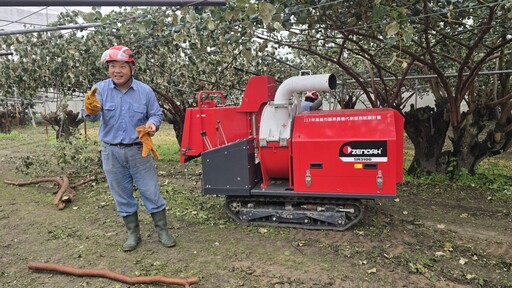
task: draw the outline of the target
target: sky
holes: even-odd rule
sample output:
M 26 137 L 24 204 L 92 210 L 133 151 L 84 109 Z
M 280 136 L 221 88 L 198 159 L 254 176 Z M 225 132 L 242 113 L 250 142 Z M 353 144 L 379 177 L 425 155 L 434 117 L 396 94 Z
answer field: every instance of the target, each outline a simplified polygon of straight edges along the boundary
M 47 27 L 48 24 L 56 20 L 59 13 L 68 10 L 75 10 L 90 11 L 92 7 L 72 6 L 74 7 L 52 6 L 51 7 L 45 6 L 41 6 L 37 7 L 0 7 L 0 30 L 4 30 L 8 31 L 25 29 Z M 102 13 L 108 13 L 110 10 L 118 8 L 112 7 L 102 7 Z

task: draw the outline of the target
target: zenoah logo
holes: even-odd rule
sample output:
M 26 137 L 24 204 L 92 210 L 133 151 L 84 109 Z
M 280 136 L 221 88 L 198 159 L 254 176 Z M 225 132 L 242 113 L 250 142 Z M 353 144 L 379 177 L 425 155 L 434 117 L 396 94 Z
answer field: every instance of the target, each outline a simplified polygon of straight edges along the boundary
M 353 149 L 350 145 L 349 147 L 348 145 L 343 148 L 343 152 L 346 154 L 361 155 L 381 155 L 382 153 L 383 148 L 377 149 Z
M 352 141 L 344 144 L 340 147 L 339 154 L 340 159 L 344 162 L 387 162 L 387 141 Z

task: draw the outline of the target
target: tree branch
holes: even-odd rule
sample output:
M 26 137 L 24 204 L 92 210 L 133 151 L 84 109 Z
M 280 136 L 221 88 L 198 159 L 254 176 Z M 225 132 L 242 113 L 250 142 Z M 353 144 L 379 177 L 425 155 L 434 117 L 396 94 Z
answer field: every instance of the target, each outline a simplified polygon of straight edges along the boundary
M 109 270 L 101 269 L 79 269 L 67 266 L 47 263 L 29 262 L 27 267 L 32 270 L 42 270 L 53 271 L 82 277 L 86 276 L 106 278 L 131 285 L 140 284 L 160 283 L 163 284 L 178 285 L 188 287 L 193 284 L 197 284 L 200 280 L 197 278 L 186 278 L 188 279 L 173 278 L 162 276 L 147 276 L 131 277 L 113 272 Z

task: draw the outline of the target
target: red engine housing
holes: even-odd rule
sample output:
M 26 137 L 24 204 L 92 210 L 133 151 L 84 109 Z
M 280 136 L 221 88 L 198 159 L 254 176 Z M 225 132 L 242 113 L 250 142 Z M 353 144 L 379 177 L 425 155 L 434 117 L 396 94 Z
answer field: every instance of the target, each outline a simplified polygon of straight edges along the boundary
M 313 193 L 345 193 L 353 195 L 357 198 L 376 195 L 391 196 L 396 194 L 396 183 L 403 181 L 403 118 L 397 111 L 390 109 L 354 109 L 352 110 L 318 111 L 299 114 L 295 117 L 292 142 L 292 162 L 294 191 Z

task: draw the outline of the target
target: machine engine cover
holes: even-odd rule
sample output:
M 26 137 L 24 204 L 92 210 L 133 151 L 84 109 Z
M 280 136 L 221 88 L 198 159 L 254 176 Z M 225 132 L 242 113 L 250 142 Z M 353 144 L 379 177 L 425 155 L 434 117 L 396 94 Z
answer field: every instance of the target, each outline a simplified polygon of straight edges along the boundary
M 292 142 L 292 149 L 293 183 L 295 192 L 345 194 L 347 197 L 366 198 L 393 197 L 396 195 L 396 183 L 403 181 L 403 117 L 396 111 L 392 109 L 381 108 L 379 109 L 361 109 L 307 112 L 296 115 L 294 122 Z

